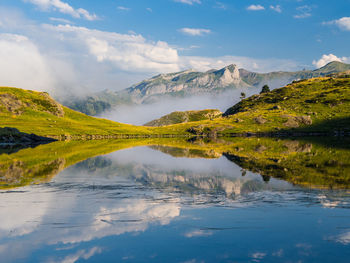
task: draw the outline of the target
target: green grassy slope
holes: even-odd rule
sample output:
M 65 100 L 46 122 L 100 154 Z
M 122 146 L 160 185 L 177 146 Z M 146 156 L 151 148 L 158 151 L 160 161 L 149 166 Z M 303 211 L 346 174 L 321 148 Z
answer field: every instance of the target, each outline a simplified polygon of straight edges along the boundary
M 267 93 L 252 96 L 243 100 L 226 111 L 222 117 L 212 118 L 212 115 L 206 120 L 202 120 L 202 112 L 206 116 L 206 111 L 194 112 L 186 116 L 185 123 L 156 127 L 143 127 L 118 123 L 103 119 L 94 118 L 67 108 L 60 105 L 44 93 L 4 87 L 0 88 L 0 127 L 13 127 L 23 132 L 56 138 L 62 135 L 83 138 L 91 138 L 91 135 L 109 136 L 113 135 L 120 136 L 136 136 L 194 135 L 223 135 L 257 133 L 278 133 L 317 132 L 328 133 L 341 132 L 350 133 L 350 79 L 348 74 L 338 74 L 331 77 L 323 77 L 300 81 L 296 81 L 286 86 Z M 183 114 L 174 113 L 170 118 L 170 122 L 182 122 Z
M 174 124 L 181 123 L 190 122 L 213 119 L 217 117 L 222 115 L 222 112 L 216 109 L 205 109 L 207 110 L 187 111 L 179 111 L 173 112 L 155 120 L 153 120 L 143 125 L 148 126 L 156 126 L 156 127 Z
M 62 135 L 70 136 L 93 135 L 131 135 L 135 134 L 144 136 L 158 134 L 164 131 L 148 127 L 141 127 L 119 123 L 104 119 L 95 118 L 72 110 L 57 103 L 46 93 L 25 90 L 16 88 L 4 87 L 0 87 L 0 127 L 11 127 L 16 128 L 22 132 L 29 133 L 34 133 L 41 136 L 56 137 Z
M 227 110 L 222 117 L 211 120 L 180 124 L 165 127 L 185 131 L 189 131 L 194 134 L 203 135 L 242 133 L 255 133 L 320 132 L 332 132 L 336 131 L 345 132 L 350 132 L 350 78 L 346 75 L 335 77 L 327 77 L 317 78 L 295 82 L 282 88 L 276 89 L 270 92 L 258 95 L 254 95 L 240 102 Z

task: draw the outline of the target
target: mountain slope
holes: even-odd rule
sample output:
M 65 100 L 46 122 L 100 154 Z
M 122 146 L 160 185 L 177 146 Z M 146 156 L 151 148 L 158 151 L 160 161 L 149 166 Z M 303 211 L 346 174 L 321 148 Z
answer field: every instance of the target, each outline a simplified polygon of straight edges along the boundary
M 7 87 L 0 87 L 0 127 L 9 127 L 16 128 L 22 132 L 29 133 L 34 133 L 37 135 L 55 138 L 68 138 L 73 136 L 83 137 L 87 139 L 113 135 L 131 135 L 135 134 L 140 135 L 149 135 L 155 133 L 151 128 L 139 127 L 115 122 L 104 119 L 100 119 L 88 116 L 79 112 L 74 111 L 61 105 L 55 101 L 46 93 Z
M 310 135 L 319 134 L 350 134 L 350 80 L 349 75 L 345 75 L 339 74 L 338 76 L 314 78 L 308 80 L 296 81 L 282 88 L 276 89 L 270 92 L 252 96 L 243 100 L 227 110 L 221 117 L 209 120 L 166 126 L 165 127 L 178 130 L 188 131 L 195 135 L 207 136 L 241 134 L 288 134 L 295 135 L 305 133 Z
M 173 124 L 190 122 L 213 119 L 222 115 L 222 112 L 216 109 L 205 109 L 207 110 L 191 111 L 181 111 L 173 112 L 158 119 L 154 120 L 151 121 L 143 125 L 146 126 L 151 126 L 156 127 L 169 125 Z
M 339 62 L 332 62 L 321 68 L 314 70 L 306 70 L 294 72 L 284 72 L 258 73 L 248 71 L 244 69 L 239 69 L 234 65 L 230 65 L 219 70 L 210 70 L 206 72 L 198 72 L 191 70 L 167 74 L 161 74 L 136 84 L 131 87 L 121 91 L 114 92 L 110 90 L 99 92 L 85 98 L 74 98 L 68 101 L 63 102 L 66 106 L 90 115 L 96 115 L 117 105 L 128 104 L 132 104 L 153 103 L 166 98 L 181 98 L 194 96 L 204 94 L 215 95 L 230 90 L 241 88 L 262 87 L 265 83 L 273 87 L 281 87 L 295 80 L 306 79 L 325 76 L 334 73 L 350 70 L 350 64 L 346 64 Z

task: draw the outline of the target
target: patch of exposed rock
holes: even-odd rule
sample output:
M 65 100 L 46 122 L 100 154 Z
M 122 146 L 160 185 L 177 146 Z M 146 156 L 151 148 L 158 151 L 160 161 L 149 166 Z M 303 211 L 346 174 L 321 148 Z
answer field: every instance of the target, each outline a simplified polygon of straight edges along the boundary
M 15 95 L 6 93 L 0 94 L 0 108 L 5 108 L 5 110 L 15 115 L 20 115 L 24 112 L 25 108 L 30 108 L 34 110 L 43 111 L 54 115 L 58 117 L 64 117 L 65 112 L 62 106 L 49 96 L 49 94 L 45 92 L 41 92 L 43 93 L 39 93 L 39 100 L 37 97 L 31 98 L 19 98 Z
M 284 143 L 284 145 L 287 149 L 287 153 L 297 152 L 300 153 L 307 153 L 311 152 L 312 148 L 312 144 L 308 143 L 304 144 L 300 144 L 300 142 L 298 141 L 288 141 Z
M 280 117 L 287 118 L 287 121 L 283 125 L 289 128 L 297 128 L 301 125 L 310 125 L 312 124 L 312 120 L 310 116 L 295 116 L 287 115 L 283 115 Z
M 11 94 L 5 94 L 7 93 L 3 94 L 0 94 L 0 108 L 1 106 L 3 107 L 8 111 L 15 115 L 19 115 L 23 113 L 23 109 L 24 107 L 28 107 L 31 105 L 28 103 L 24 103 L 19 99 L 15 96 Z
M 260 116 L 255 118 L 254 117 L 254 121 L 258 124 L 263 124 L 267 122 L 268 121 L 264 118 Z

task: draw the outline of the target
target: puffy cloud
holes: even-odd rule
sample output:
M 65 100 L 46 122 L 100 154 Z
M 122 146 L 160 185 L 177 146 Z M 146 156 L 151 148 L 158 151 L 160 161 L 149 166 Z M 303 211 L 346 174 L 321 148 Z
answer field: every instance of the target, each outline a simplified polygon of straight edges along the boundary
M 283 70 L 290 71 L 298 69 L 298 64 L 291 60 L 283 59 L 258 59 L 246 57 L 238 56 L 231 56 L 211 57 L 189 56 L 181 56 L 179 63 L 181 69 L 186 69 L 190 68 L 201 71 L 206 71 L 212 69 L 219 69 L 224 67 L 230 64 L 236 64 L 239 68 L 243 68 L 254 71 L 263 72 L 276 71 Z
M 176 49 L 172 48 L 165 42 L 160 41 L 156 42 L 148 41 L 140 35 L 130 34 L 121 34 L 90 29 L 83 27 L 79 27 L 67 25 L 60 25 L 56 27 L 52 26 L 47 26 L 53 31 L 64 34 L 64 41 L 71 40 L 71 44 L 77 47 L 85 47 L 88 53 L 94 57 L 99 62 L 108 62 L 113 63 L 114 66 L 122 70 L 129 71 L 155 72 L 162 71 L 174 71 L 179 70 L 178 63 L 178 54 Z
M 33 4 L 40 8 L 41 9 L 47 11 L 52 10 L 56 10 L 62 13 L 70 15 L 75 18 L 83 18 L 90 21 L 98 19 L 97 15 L 93 14 L 91 14 L 86 10 L 82 8 L 75 9 L 67 3 L 60 0 L 23 0 L 24 2 L 28 2 Z
M 28 89 L 32 89 L 44 91 L 50 91 L 50 88 L 54 86 L 54 81 L 52 80 L 52 76 L 49 69 L 48 63 L 35 44 L 25 36 L 13 34 L 0 34 L 0 74 L 1 86 L 14 86 Z
M 319 60 L 315 60 L 313 61 L 313 65 L 314 65 L 318 68 L 322 67 L 331 62 L 336 61 L 345 63 L 349 63 L 350 62 L 350 58 L 348 57 L 338 57 L 333 54 L 324 54 Z
M 182 3 L 190 5 L 197 4 L 201 4 L 201 1 L 199 0 L 173 0 L 176 2 Z
M 87 260 L 93 256 L 97 254 L 103 253 L 102 252 L 102 248 L 98 247 L 94 247 L 86 251 L 85 249 L 79 250 L 73 254 L 67 256 L 63 259 L 56 262 L 65 263 L 74 263 L 81 259 Z M 55 262 L 54 260 L 53 262 Z
M 93 217 L 89 218 L 90 224 L 85 227 L 83 232 L 82 230 L 76 231 L 75 230 L 62 232 L 62 235 L 53 237 L 52 243 L 74 244 L 77 243 L 90 241 L 99 238 L 116 235 L 119 235 L 130 232 L 140 232 L 144 231 L 152 224 L 167 225 L 172 220 L 180 215 L 180 206 L 177 202 L 171 203 L 162 203 L 150 202 L 143 199 L 133 199 L 131 200 L 122 200 L 110 206 L 99 207 L 99 211 L 94 211 Z
M 210 34 L 211 32 L 212 31 L 208 29 L 192 28 L 183 28 L 179 30 L 181 32 L 187 35 L 196 36 L 202 36 L 206 34 Z
M 7 10 L 0 10 L 0 31 L 13 32 L 17 34 L 1 34 L 1 41 L 2 48 L 0 52 L 0 85 L 7 85 L 36 90 L 44 90 L 57 97 L 62 95 L 69 96 L 73 93 L 77 95 L 98 91 L 108 88 L 118 90 L 129 87 L 137 82 L 156 74 L 174 72 L 192 68 L 196 70 L 203 71 L 214 68 L 218 69 L 233 63 L 250 70 L 256 70 L 260 72 L 275 70 L 294 70 L 298 68 L 296 63 L 288 60 L 268 59 L 257 59 L 245 57 L 231 56 L 214 57 L 186 56 L 180 55 L 181 48 L 172 46 L 162 41 L 151 41 L 138 34 L 131 32 L 124 34 L 109 32 L 70 25 L 66 21 L 53 19 L 56 24 L 61 22 L 65 24 L 57 25 L 49 24 L 39 25 Z M 198 31 L 201 33 L 209 31 Z
M 2 220 L 0 227 L 0 233 L 2 237 L 8 235 L 13 237 L 26 235 L 33 232 L 39 227 L 42 222 L 44 215 L 48 212 L 49 208 L 49 204 L 48 203 L 54 200 L 54 194 L 50 192 L 38 191 L 14 191 L 9 194 L 3 195 L 0 200 L 0 204 L 2 208 L 0 211 L 0 215 Z
M 275 5 L 277 6 L 270 5 L 270 9 L 279 13 L 283 12 L 282 11 L 281 6 L 279 5 Z
M 342 18 L 328 22 L 324 22 L 323 24 L 326 24 L 335 25 L 344 30 L 349 31 L 350 31 L 350 17 L 342 17 Z
M 248 6 L 246 9 L 250 11 L 258 11 L 265 10 L 265 7 L 261 5 L 253 5 L 255 4 Z
M 350 244 L 350 232 L 346 232 L 340 235 L 335 238 L 336 241 L 345 245 L 346 245 Z

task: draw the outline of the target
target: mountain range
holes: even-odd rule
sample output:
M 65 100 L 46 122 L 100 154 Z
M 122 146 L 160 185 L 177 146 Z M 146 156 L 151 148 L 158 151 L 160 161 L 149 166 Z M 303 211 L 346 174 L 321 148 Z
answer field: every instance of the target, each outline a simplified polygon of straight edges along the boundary
M 120 91 L 106 90 L 101 92 L 95 93 L 83 98 L 72 98 L 62 103 L 66 106 L 89 115 L 97 115 L 118 105 L 133 104 L 150 104 L 168 98 L 185 98 L 203 94 L 216 95 L 230 90 L 239 89 L 243 89 L 258 88 L 266 84 L 274 88 L 280 87 L 297 80 L 319 77 L 350 70 L 350 64 L 338 62 L 330 62 L 330 63 L 316 70 L 305 70 L 293 72 L 282 71 L 266 73 L 258 73 L 239 68 L 235 65 L 230 65 L 218 70 L 211 70 L 204 72 L 200 72 L 192 70 L 188 70 L 175 73 L 164 74 L 160 74 L 149 79 L 144 80 L 126 89 Z

